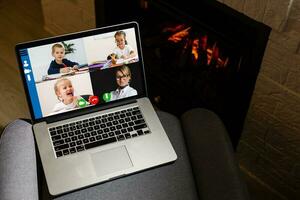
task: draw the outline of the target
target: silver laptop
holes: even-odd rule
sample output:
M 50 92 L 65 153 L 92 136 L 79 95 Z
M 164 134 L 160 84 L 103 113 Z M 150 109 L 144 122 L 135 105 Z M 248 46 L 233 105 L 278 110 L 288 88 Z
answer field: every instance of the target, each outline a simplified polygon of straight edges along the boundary
M 29 42 L 16 45 L 16 52 L 33 123 L 33 129 L 50 194 L 58 195 L 88 186 L 117 178 L 167 163 L 175 161 L 177 156 L 147 95 L 146 85 L 138 23 L 131 22 L 92 30 Z

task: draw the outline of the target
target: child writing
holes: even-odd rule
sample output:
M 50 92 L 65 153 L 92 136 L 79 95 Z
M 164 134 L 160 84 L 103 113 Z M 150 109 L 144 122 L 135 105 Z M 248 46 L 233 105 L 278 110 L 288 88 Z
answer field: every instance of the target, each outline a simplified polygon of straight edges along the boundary
M 128 45 L 126 38 L 126 33 L 123 31 L 117 31 L 114 36 L 115 37 L 115 41 L 117 45 L 117 46 L 113 51 L 113 55 L 118 59 L 123 58 L 121 59 L 126 59 L 134 57 L 136 55 L 133 49 L 130 45 Z
M 57 97 L 60 102 L 55 105 L 53 109 L 53 112 L 57 113 L 58 112 L 63 112 L 68 111 L 72 109 L 80 107 L 79 106 L 77 101 L 83 98 L 80 96 L 74 96 L 74 89 L 70 80 L 66 78 L 63 78 L 58 80 L 57 81 L 54 86 L 54 90 Z
M 62 73 L 66 73 L 77 70 L 78 68 L 78 63 L 70 61 L 70 60 L 64 58 L 65 54 L 65 50 L 62 44 L 57 43 L 52 46 L 52 55 L 55 59 L 51 62 L 48 71 L 48 75 L 53 74 Z

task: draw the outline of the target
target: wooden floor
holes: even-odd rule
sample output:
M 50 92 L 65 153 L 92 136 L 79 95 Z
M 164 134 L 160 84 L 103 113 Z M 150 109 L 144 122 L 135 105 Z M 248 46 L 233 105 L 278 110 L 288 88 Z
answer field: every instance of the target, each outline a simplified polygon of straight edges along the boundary
M 40 0 L 29 0 L 25 1 L 17 0 L 4 1 L 0 0 L 0 28 L 1 26 L 0 35 L 0 70 L 1 68 L 0 78 L 0 131 L 8 123 L 18 118 L 28 118 L 30 117 L 25 95 L 21 81 L 15 55 L 14 48 L 15 44 L 26 41 L 38 39 L 44 37 L 51 36 L 43 28 L 43 18 Z

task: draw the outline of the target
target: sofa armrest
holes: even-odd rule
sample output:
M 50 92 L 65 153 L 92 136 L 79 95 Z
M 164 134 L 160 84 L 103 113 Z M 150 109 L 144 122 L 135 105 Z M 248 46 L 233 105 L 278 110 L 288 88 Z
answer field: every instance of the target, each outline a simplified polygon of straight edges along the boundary
M 216 200 L 220 199 L 225 200 L 242 200 L 249 199 L 246 187 L 241 177 L 239 168 L 235 158 L 234 152 L 226 130 L 220 118 L 214 113 L 208 110 L 200 108 L 196 108 L 186 112 L 181 116 L 182 125 L 190 157 L 194 175 L 197 186 L 200 199 L 205 200 Z
M 24 199 L 37 200 L 38 198 L 37 169 L 36 168 L 36 157 L 34 139 L 32 131 L 32 125 L 22 120 L 16 120 L 8 125 L 4 130 L 1 136 L 0 141 L 0 196 L 1 200 Z

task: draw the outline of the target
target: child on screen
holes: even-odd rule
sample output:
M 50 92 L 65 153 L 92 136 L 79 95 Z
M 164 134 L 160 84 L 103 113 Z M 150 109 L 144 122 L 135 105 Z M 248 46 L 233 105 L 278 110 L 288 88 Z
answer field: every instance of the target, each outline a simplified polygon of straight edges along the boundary
M 53 113 L 54 111 L 55 113 L 68 111 L 79 107 L 78 100 L 85 101 L 81 96 L 74 96 L 74 89 L 70 80 L 66 78 L 58 79 L 54 86 L 54 90 L 57 97 L 60 102 L 55 105 L 53 109 Z M 88 102 L 84 102 L 87 104 L 88 104 Z
M 62 73 L 66 73 L 77 70 L 78 68 L 78 63 L 70 61 L 70 60 L 64 58 L 65 56 L 65 50 L 62 44 L 57 43 L 52 46 L 52 55 L 55 59 L 51 62 L 48 71 L 48 75 L 53 74 Z

